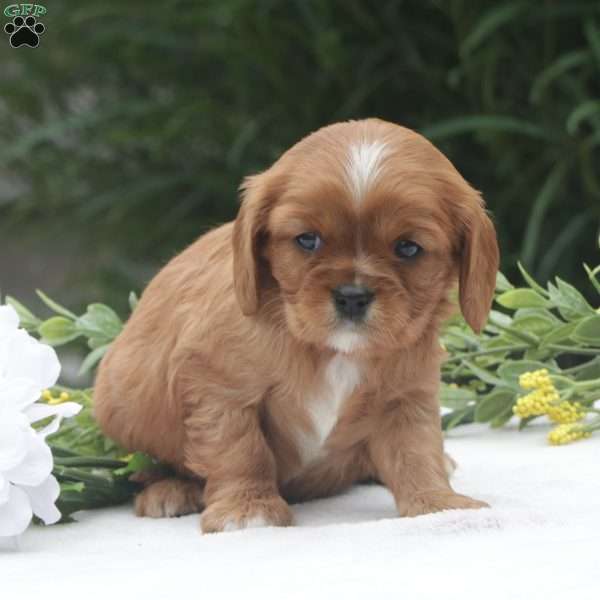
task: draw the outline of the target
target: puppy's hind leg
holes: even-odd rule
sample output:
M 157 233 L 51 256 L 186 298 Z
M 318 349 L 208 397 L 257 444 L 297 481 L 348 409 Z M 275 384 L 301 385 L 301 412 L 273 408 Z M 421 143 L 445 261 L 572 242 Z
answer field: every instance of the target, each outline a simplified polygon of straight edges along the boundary
M 203 508 L 203 491 L 204 483 L 197 480 L 171 477 L 152 482 L 135 497 L 135 512 L 137 516 L 158 518 L 165 517 L 172 517 L 201 512 Z

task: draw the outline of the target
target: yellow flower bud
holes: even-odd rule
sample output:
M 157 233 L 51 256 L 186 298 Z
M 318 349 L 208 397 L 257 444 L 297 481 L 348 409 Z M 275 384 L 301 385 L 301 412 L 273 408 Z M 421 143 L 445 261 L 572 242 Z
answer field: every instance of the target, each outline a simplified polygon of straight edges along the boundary
M 548 437 L 549 442 L 553 445 L 564 445 L 580 439 L 584 439 L 590 437 L 591 433 L 585 430 L 581 425 L 566 424 L 562 424 L 549 432 Z

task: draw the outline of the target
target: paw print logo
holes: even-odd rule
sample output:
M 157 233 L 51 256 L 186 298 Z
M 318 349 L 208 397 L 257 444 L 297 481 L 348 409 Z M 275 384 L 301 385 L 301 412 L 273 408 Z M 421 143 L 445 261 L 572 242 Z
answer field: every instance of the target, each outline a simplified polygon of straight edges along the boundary
M 10 34 L 10 45 L 15 48 L 25 45 L 35 49 L 39 44 L 39 36 L 43 34 L 45 30 L 44 25 L 36 20 L 34 16 L 29 16 L 25 19 L 20 16 L 16 16 L 11 23 L 6 24 L 4 28 L 5 33 Z

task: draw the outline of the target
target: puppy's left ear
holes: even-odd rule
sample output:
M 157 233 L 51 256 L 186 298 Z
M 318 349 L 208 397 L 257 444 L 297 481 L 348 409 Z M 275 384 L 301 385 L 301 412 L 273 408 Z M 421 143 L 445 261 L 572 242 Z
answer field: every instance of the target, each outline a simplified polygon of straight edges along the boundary
M 485 204 L 477 192 L 470 190 L 470 199 L 468 212 L 463 219 L 464 228 L 462 249 L 460 259 L 459 288 L 459 297 L 462 314 L 469 325 L 476 333 L 480 332 L 485 325 L 492 304 L 496 282 L 496 276 L 499 265 L 499 252 L 495 229 L 485 210 Z
M 256 313 L 259 309 L 260 301 L 261 262 L 260 249 L 263 239 L 267 234 L 267 217 L 275 198 L 275 193 L 272 175 L 267 171 L 260 174 L 246 178 L 240 188 L 241 194 L 241 206 L 234 224 L 233 235 L 233 270 L 235 294 L 243 314 L 248 316 Z

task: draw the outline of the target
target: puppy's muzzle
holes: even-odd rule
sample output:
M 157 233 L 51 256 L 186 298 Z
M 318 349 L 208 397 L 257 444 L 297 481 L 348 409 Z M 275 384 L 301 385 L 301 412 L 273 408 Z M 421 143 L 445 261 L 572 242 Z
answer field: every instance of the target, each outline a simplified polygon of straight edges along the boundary
M 353 321 L 359 321 L 363 320 L 367 312 L 369 306 L 373 301 L 375 297 L 374 292 L 365 287 L 352 284 L 343 284 L 332 291 L 333 300 L 336 311 L 339 317 Z

